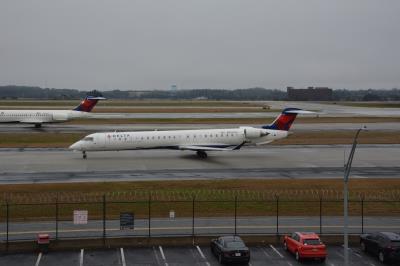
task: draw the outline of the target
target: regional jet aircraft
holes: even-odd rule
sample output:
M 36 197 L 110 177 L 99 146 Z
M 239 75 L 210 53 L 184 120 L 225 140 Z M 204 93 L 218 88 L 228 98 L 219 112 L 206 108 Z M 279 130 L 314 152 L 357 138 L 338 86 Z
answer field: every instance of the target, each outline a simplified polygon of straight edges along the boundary
M 207 151 L 228 151 L 240 149 L 243 145 L 248 144 L 262 145 L 288 136 L 288 132 L 298 113 L 299 114 L 308 114 L 313 112 L 303 110 L 295 108 L 287 108 L 278 116 L 272 124 L 263 126 L 259 128 L 251 127 L 242 127 L 230 129 L 212 129 L 190 130 L 158 131 L 126 132 L 116 132 L 94 133 L 87 136 L 70 146 L 69 148 L 76 151 L 81 151 L 85 160 L 87 157 L 86 151 L 112 151 L 127 150 L 150 149 L 161 149 L 188 150 L 195 151 L 200 158 L 207 158 Z
M 40 128 L 43 123 L 55 123 L 64 122 L 72 119 L 79 118 L 87 117 L 87 113 L 90 112 L 99 100 L 104 100 L 105 98 L 101 97 L 87 96 L 77 107 L 72 110 L 0 110 L 0 123 L 19 123 L 34 124 L 36 128 Z

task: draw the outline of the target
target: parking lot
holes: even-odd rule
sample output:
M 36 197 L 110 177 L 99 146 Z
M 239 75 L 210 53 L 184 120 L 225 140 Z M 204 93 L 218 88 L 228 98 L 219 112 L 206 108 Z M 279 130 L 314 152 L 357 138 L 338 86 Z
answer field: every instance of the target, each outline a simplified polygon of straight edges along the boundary
M 52 265 L 63 266 L 69 266 L 73 265 L 84 266 L 105 266 L 118 265 L 123 266 L 136 265 L 160 265 L 164 266 L 183 265 L 220 265 L 211 252 L 208 246 L 173 247 L 154 246 L 150 248 L 125 248 L 98 250 L 86 250 L 62 252 L 51 252 L 44 254 L 31 253 L 2 255 L 0 258 L 0 265 L 41 266 L 48 266 Z M 301 265 L 321 265 L 338 266 L 343 265 L 343 247 L 339 246 L 334 246 L 328 247 L 328 259 L 323 263 L 316 261 L 309 261 L 297 262 L 293 256 L 285 251 L 282 246 L 272 245 L 258 246 L 250 247 L 251 257 L 250 265 L 284 265 L 288 266 Z M 358 247 L 350 248 L 350 259 L 351 265 L 364 265 L 375 266 L 382 265 L 376 258 L 362 252 Z

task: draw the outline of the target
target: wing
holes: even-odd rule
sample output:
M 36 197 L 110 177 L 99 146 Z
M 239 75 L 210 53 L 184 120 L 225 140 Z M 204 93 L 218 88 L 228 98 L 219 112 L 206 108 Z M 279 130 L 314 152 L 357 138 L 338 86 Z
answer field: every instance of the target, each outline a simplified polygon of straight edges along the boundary
M 24 119 L 19 121 L 20 123 L 33 124 L 45 123 L 41 120 L 33 119 Z
M 241 148 L 245 143 L 245 142 L 242 143 L 236 146 L 225 147 L 221 147 L 202 145 L 180 145 L 179 148 L 180 150 L 184 150 L 203 151 L 228 151 L 237 150 Z

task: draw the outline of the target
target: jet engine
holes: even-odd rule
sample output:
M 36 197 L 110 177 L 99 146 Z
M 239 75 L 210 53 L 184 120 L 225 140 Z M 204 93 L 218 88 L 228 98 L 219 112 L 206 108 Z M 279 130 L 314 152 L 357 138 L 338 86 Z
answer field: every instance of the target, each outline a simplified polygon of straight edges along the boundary
M 68 115 L 65 113 L 53 113 L 53 120 L 60 121 L 64 121 L 68 120 Z
M 245 137 L 248 139 L 261 138 L 259 137 L 267 136 L 269 134 L 265 129 L 249 127 L 242 127 L 240 128 L 244 130 Z

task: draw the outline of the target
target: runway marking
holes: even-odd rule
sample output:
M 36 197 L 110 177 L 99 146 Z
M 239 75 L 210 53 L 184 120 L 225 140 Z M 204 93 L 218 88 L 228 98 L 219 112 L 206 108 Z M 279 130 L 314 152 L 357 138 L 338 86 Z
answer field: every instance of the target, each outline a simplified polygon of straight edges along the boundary
M 123 248 L 120 248 L 121 257 L 122 265 L 122 266 L 126 266 L 126 262 Z
M 93 228 L 86 229 L 78 229 L 62 230 L 58 230 L 59 233 L 86 232 L 98 232 L 103 231 L 103 229 Z M 42 230 L 38 231 L 19 231 L 9 232 L 9 235 L 32 234 L 36 234 L 40 232 L 43 233 L 55 233 L 55 230 Z M 193 228 L 191 227 L 184 227 L 178 226 L 180 227 L 152 227 L 152 230 L 188 230 Z M 277 226 L 237 226 L 237 228 L 246 229 L 275 229 Z M 307 225 L 295 225 L 291 226 L 287 225 L 280 225 L 279 228 L 289 228 L 287 229 L 296 228 L 319 228 L 319 226 Z M 199 226 L 195 229 L 233 229 L 235 226 Z M 371 225 L 367 226 L 364 226 L 364 228 L 370 228 L 374 229 L 378 228 L 387 229 L 399 229 L 400 226 L 392 226 Z M 324 226 L 323 224 L 323 228 L 343 228 L 343 226 L 328 225 Z M 142 228 L 135 228 L 135 231 L 148 231 L 148 227 L 144 227 Z M 120 228 L 110 228 L 106 231 L 120 231 Z M 349 226 L 349 228 L 357 229 L 361 228 L 361 226 Z M 1 232 L 0 235 L 6 235 L 6 232 Z
M 160 253 L 162 257 L 163 261 L 164 259 L 165 265 L 166 266 L 168 266 L 168 263 L 166 262 L 166 258 L 164 253 L 163 250 L 162 246 L 159 246 Z
M 84 251 L 84 249 L 81 249 L 80 256 L 79 265 L 82 266 L 83 266 Z
M 35 265 L 35 266 L 39 266 L 42 256 L 42 255 L 41 251 L 38 255 Z
M 282 258 L 284 258 L 284 257 L 272 244 L 268 245 L 270 246 L 272 250 Z
M 207 259 L 201 249 L 197 244 L 196 247 L 202 259 L 204 259 L 207 266 L 210 266 L 210 264 L 207 260 Z

